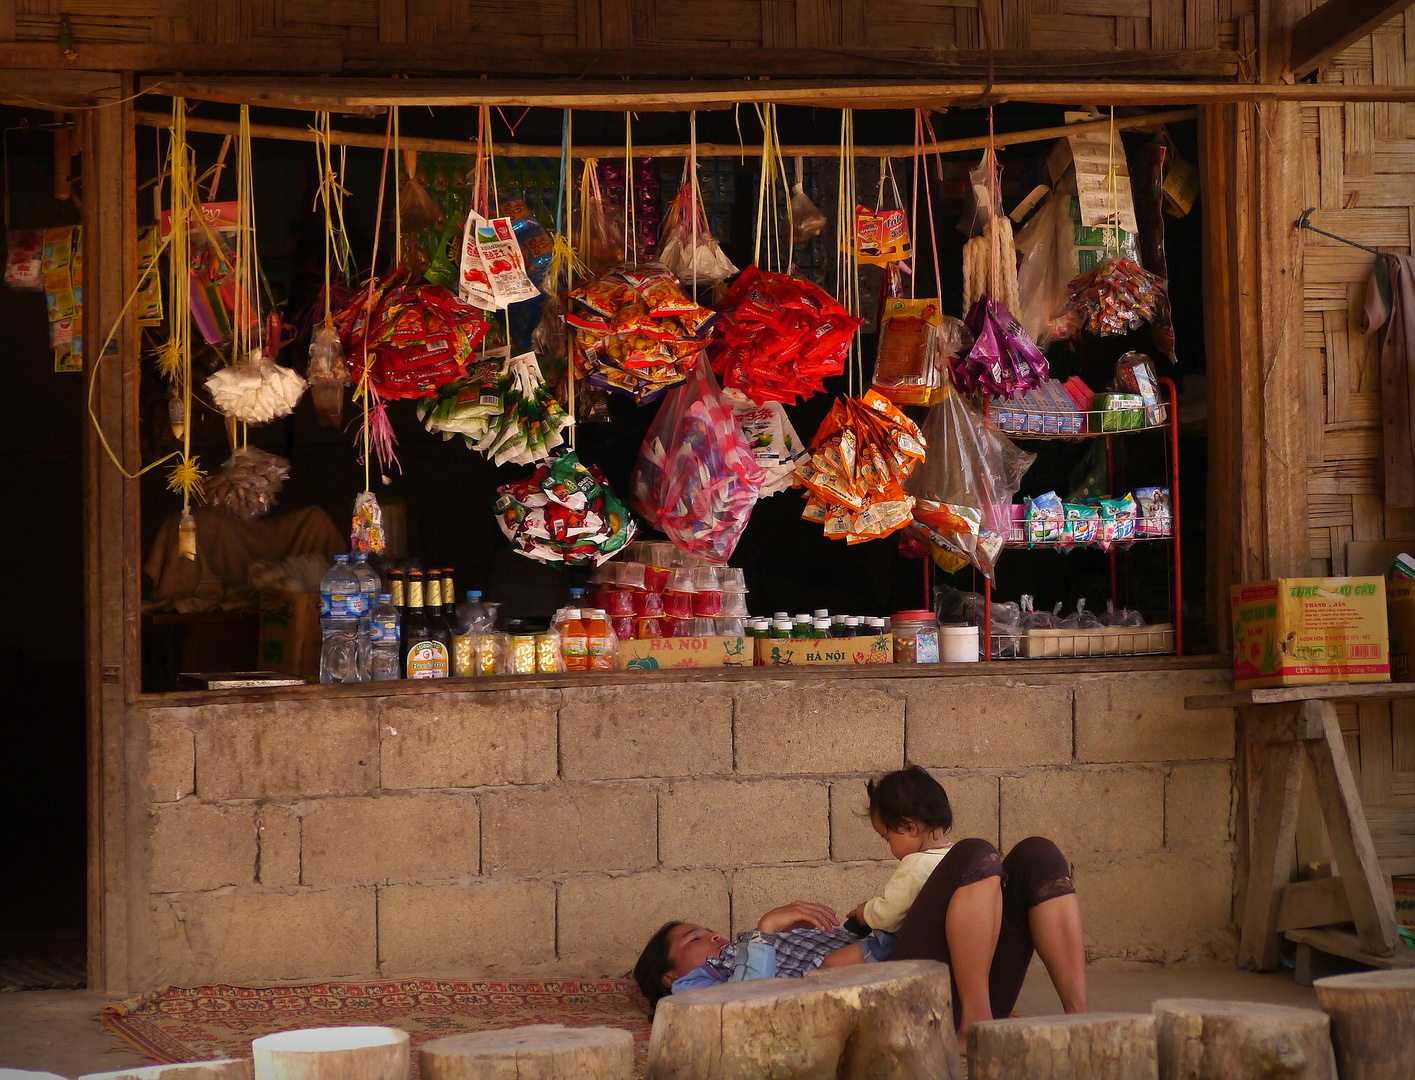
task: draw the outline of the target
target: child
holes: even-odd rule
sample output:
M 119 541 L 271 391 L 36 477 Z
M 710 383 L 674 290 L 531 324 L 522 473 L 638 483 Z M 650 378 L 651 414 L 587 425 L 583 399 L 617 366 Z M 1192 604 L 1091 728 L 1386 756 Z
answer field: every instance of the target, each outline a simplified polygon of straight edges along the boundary
M 870 821 L 876 831 L 888 844 L 892 855 L 901 861 L 899 867 L 886 884 L 881 895 L 855 907 L 846 926 L 866 937 L 828 965 L 885 960 L 892 954 L 895 935 L 919 891 L 952 845 L 944 839 L 952 824 L 951 808 L 944 788 L 921 767 L 910 766 L 867 783 Z M 851 954 L 857 948 L 860 952 L 858 959 Z

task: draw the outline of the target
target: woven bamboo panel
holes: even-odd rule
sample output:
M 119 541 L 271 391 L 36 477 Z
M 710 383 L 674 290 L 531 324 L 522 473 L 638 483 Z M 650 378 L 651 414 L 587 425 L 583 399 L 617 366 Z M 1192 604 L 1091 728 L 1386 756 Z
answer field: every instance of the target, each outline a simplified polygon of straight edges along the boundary
M 60 15 L 67 13 L 77 41 L 81 44 L 137 43 L 268 44 L 283 42 L 473 44 L 485 48 L 539 44 L 548 48 L 690 47 L 696 43 L 745 47 L 802 48 L 825 46 L 962 49 L 1152 49 L 1165 51 L 1233 47 L 1238 38 L 1237 22 L 1250 13 L 1253 0 L 537 0 L 536 4 L 507 0 L 84 0 L 0 0 L 0 40 L 56 42 Z M 1382 72 L 1405 61 L 1391 53 L 1374 62 Z M 1389 116 L 1372 125 L 1388 132 Z

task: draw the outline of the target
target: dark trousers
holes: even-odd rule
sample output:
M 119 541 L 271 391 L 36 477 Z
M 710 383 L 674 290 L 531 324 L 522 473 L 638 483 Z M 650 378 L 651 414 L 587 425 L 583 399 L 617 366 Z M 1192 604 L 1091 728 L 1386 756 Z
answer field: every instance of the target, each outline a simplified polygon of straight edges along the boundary
M 1017 1002 L 1034 950 L 1028 919 L 1029 909 L 1044 901 L 1075 892 L 1066 859 L 1052 841 L 1042 837 L 1028 837 L 1015 845 L 1004 860 L 992 844 L 976 837 L 956 842 L 923 886 L 900 927 L 892 960 L 933 959 L 952 965 L 946 934 L 946 915 L 955 890 L 991 877 L 1002 877 L 1003 910 L 999 937 L 989 974 L 989 986 L 992 1014 L 995 1018 L 1008 1016 Z M 955 978 L 952 995 L 955 1026 L 961 1019 L 961 1003 Z

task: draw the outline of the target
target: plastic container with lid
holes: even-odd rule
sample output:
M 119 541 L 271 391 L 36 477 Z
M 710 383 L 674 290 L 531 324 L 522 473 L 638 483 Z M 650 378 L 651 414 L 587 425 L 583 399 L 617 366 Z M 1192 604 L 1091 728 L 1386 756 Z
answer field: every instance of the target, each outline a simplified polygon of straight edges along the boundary
M 920 609 L 897 612 L 890 620 L 890 629 L 894 637 L 894 663 L 931 664 L 939 663 L 939 627 L 933 611 Z
M 664 613 L 664 598 L 662 594 L 657 592 L 637 592 L 632 594 L 635 615 L 641 617 L 661 617 Z
M 721 594 L 722 605 L 720 615 L 726 617 L 745 618 L 748 614 L 746 594 L 741 592 L 725 592 Z
M 830 637 L 831 624 L 829 617 L 816 617 L 813 621 L 813 637 L 817 639 L 826 639 Z
M 663 595 L 665 613 L 674 618 L 691 618 L 693 611 L 693 605 L 696 592 L 692 570 L 678 567 L 670 572 Z
M 604 610 L 590 608 L 583 611 L 582 616 L 586 629 L 589 671 L 611 671 L 616 669 L 618 657 L 618 639 L 607 620 Z
M 637 632 L 636 627 L 638 620 L 634 615 L 616 615 L 611 618 L 611 626 L 618 640 L 626 640 L 634 638 Z
M 957 662 L 970 663 L 979 661 L 979 627 L 972 625 L 944 625 L 939 627 L 940 643 L 940 658 L 942 662 Z
M 659 616 L 637 618 L 633 619 L 634 629 L 633 636 L 637 639 L 658 639 L 664 637 L 664 619 Z
M 670 638 L 691 637 L 694 633 L 695 620 L 691 617 L 682 618 L 678 617 L 669 617 L 662 620 L 664 637 Z
M 743 636 L 745 631 L 744 620 L 739 617 L 720 617 L 713 620 L 715 627 L 715 635 L 720 636 Z
M 814 618 L 809 614 L 801 613 L 796 615 L 792 621 L 791 639 L 811 639 L 814 635 Z
M 743 570 L 739 567 L 724 566 L 717 568 L 721 590 L 725 592 L 747 592 Z

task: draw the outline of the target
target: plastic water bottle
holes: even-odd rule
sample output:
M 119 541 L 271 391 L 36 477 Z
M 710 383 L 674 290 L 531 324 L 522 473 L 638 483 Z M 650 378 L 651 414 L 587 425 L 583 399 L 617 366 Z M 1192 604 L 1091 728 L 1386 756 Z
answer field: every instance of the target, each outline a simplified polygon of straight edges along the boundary
M 359 551 L 350 555 L 350 569 L 359 583 L 361 613 L 359 631 L 359 681 L 369 681 L 371 677 L 369 667 L 371 618 L 374 609 L 377 605 L 382 585 L 379 575 L 368 563 L 367 553 Z
M 365 669 L 370 681 L 391 681 L 401 678 L 400 641 L 400 614 L 393 604 L 391 593 L 381 593 L 369 618 Z
M 363 603 L 359 579 L 350 568 L 348 555 L 337 555 L 334 564 L 321 581 L 320 594 L 320 608 L 322 635 L 320 683 L 347 683 L 360 681 L 359 642 L 360 621 L 363 614 Z
M 467 590 L 464 602 L 457 607 L 457 632 L 464 635 L 485 632 L 491 629 L 492 620 L 490 611 L 481 602 L 481 590 Z

